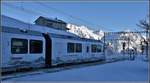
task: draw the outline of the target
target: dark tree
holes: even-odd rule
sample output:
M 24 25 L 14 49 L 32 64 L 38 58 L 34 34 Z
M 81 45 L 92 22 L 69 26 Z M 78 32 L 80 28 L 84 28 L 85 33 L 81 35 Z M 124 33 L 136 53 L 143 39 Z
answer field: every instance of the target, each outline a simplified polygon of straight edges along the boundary
M 145 29 L 146 30 L 150 30 L 149 18 L 149 14 L 145 19 L 140 20 L 138 24 L 137 25 L 141 28 Z
M 150 29 L 149 16 L 147 16 L 147 18 L 143 20 L 141 20 L 140 19 L 139 24 L 137 24 L 139 27 L 145 30 L 146 30 L 147 34 L 146 36 L 147 38 L 147 52 L 148 50 L 147 54 L 148 52 L 147 56 L 148 54 L 147 59 L 149 55 L 150 58 Z

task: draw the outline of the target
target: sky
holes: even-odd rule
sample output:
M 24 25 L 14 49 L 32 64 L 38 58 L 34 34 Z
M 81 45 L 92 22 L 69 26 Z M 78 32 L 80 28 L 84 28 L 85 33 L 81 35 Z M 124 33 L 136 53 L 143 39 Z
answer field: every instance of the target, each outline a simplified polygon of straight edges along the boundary
M 135 1 L 129 2 L 131 1 L 123 2 L 112 1 L 110 2 L 25 2 L 21 1 L 23 2 L 4 2 L 2 3 L 2 7 L 1 14 L 4 15 L 15 18 L 28 23 L 34 23 L 34 22 L 39 16 L 43 16 L 51 18 L 57 18 L 66 21 L 66 22 L 75 24 L 80 25 L 84 25 L 91 29 L 96 30 L 110 31 L 114 31 L 131 30 L 136 30 L 141 29 L 135 24 L 138 24 L 139 20 L 145 19 L 146 17 L 149 13 L 148 8 L 149 6 L 148 1 L 139 2 Z

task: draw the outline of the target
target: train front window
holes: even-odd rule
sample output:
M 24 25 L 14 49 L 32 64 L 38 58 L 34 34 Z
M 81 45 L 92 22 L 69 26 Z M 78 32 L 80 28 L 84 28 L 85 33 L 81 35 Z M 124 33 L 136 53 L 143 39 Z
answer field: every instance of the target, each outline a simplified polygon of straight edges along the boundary
M 43 46 L 43 42 L 40 40 L 30 40 L 30 53 L 42 53 Z
M 11 40 L 11 53 L 14 54 L 24 54 L 28 52 L 28 40 L 25 39 L 13 38 Z

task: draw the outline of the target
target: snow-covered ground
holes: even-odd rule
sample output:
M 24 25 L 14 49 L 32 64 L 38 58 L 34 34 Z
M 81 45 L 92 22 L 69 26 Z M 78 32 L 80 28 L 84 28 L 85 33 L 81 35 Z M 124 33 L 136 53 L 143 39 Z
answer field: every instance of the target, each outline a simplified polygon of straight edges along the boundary
M 9 80 L 4 80 L 5 82 L 7 81 L 12 82 L 29 81 L 62 81 L 71 81 L 75 82 L 80 81 L 148 81 L 148 62 L 143 62 L 142 60 L 138 59 L 137 59 L 133 61 L 127 61 L 129 60 L 123 61 L 122 61 L 111 63 L 99 65 L 91 66 L 80 68 L 76 68 L 68 70 L 61 71 L 59 72 L 49 73 L 45 73 L 33 75 L 27 76 L 17 78 L 7 79 Z

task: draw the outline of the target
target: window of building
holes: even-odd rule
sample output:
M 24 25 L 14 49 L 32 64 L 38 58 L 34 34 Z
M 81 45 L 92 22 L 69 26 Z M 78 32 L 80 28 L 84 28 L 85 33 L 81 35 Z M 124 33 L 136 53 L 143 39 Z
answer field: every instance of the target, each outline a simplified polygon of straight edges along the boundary
M 51 26 L 54 24 L 50 23 L 45 24 L 49 27 L 53 27 Z
M 43 47 L 43 42 L 40 40 L 30 40 L 30 53 L 42 53 L 43 49 L 42 51 Z
M 25 39 L 13 38 L 11 40 L 11 53 L 14 54 L 24 54 L 28 52 L 28 40 Z

